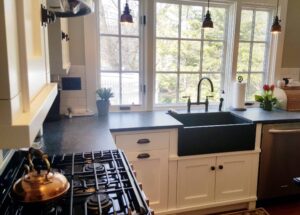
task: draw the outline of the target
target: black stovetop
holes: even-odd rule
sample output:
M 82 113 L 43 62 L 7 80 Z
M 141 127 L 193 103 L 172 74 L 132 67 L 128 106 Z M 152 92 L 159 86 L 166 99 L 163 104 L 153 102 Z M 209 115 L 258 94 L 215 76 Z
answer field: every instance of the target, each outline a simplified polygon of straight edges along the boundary
M 150 214 L 150 211 L 145 201 L 142 193 L 135 180 L 127 160 L 121 150 L 110 150 L 108 151 L 102 151 L 83 153 L 56 155 L 48 157 L 53 171 L 57 171 L 65 175 L 70 184 L 70 188 L 68 192 L 58 200 L 45 204 L 40 204 L 30 205 L 17 203 L 11 197 L 12 187 L 15 181 L 25 174 L 23 167 L 27 162 L 25 152 L 16 152 L 3 173 L 0 177 L 0 215 L 25 215 L 29 214 L 58 215 L 66 215 L 117 214 Z

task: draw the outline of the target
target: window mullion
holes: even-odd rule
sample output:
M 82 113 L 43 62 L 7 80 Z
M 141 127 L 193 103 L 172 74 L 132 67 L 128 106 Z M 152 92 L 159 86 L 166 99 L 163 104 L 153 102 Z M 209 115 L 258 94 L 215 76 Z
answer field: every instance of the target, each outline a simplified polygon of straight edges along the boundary
M 179 92 L 180 82 L 179 84 L 180 80 L 180 67 L 181 59 L 180 61 L 181 53 L 181 18 L 182 10 L 182 6 L 180 3 L 179 8 L 179 17 L 178 21 L 179 19 L 178 28 L 178 52 L 177 69 L 177 84 L 176 82 L 177 86 L 176 99 L 176 103 L 180 102 L 179 101 Z
M 119 48 L 119 87 L 120 85 L 119 90 L 119 96 L 120 94 L 119 101 L 120 105 L 122 105 L 122 53 L 121 46 L 122 48 L 121 43 L 121 24 L 122 23 L 118 22 L 118 32 Z M 118 3 L 118 17 L 120 17 L 121 5 L 121 0 L 119 0 Z
M 253 43 L 254 39 L 255 24 L 256 16 L 256 10 L 253 10 L 252 21 L 251 31 L 250 48 L 249 58 L 248 71 L 247 85 L 247 89 L 248 93 L 250 89 L 250 82 L 251 84 L 250 76 L 251 78 L 252 61 L 253 49 L 254 41 Z
M 199 73 L 199 81 L 202 77 L 203 63 L 203 57 L 204 41 L 204 35 L 205 31 L 202 27 L 201 30 L 201 36 L 200 51 L 200 58 Z M 203 16 L 203 12 L 205 11 L 205 7 L 202 7 L 202 18 Z M 199 94 L 200 101 L 201 99 L 201 88 Z

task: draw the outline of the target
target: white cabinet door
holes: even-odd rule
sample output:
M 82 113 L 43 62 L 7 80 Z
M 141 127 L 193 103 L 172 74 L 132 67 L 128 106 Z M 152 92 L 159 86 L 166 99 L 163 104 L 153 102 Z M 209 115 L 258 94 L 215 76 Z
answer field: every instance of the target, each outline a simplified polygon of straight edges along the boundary
M 150 207 L 157 211 L 163 210 L 167 209 L 168 187 L 168 149 L 164 150 L 155 150 L 140 152 L 125 152 L 128 159 L 133 165 L 133 167 L 137 174 L 137 180 L 142 183 L 144 192 L 150 201 Z
M 249 197 L 250 193 L 251 167 L 252 155 L 233 155 L 229 156 L 223 156 L 217 157 L 216 178 L 216 184 L 215 197 L 216 201 L 225 200 L 236 199 L 244 197 Z
M 18 3 L 19 37 L 21 67 L 23 71 L 21 71 L 22 77 L 22 89 L 23 103 L 25 111 L 30 109 L 30 103 L 40 92 L 45 86 L 48 82 L 47 69 L 47 54 L 45 36 L 47 29 L 41 26 L 41 4 L 44 0 L 23 0 Z
M 178 161 L 178 182 L 177 205 L 180 207 L 198 205 L 204 203 L 214 201 L 215 172 L 214 168 L 216 163 L 216 157 L 212 157 L 210 158 L 204 158 L 196 159 L 182 160 Z

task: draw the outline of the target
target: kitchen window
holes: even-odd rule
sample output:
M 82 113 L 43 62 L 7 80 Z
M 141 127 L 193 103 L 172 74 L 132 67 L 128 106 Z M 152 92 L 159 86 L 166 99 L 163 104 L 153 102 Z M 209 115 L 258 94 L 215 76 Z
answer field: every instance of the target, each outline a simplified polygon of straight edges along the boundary
M 192 101 L 196 100 L 198 80 L 203 77 L 208 77 L 213 81 L 214 89 L 213 98 L 209 98 L 212 105 L 218 103 L 221 91 L 225 90 L 225 104 L 230 107 L 232 80 L 241 75 L 247 84 L 247 100 L 254 100 L 253 95 L 260 90 L 262 85 L 268 82 L 270 65 L 270 59 L 271 35 L 269 31 L 272 19 L 272 12 L 274 8 L 256 4 L 246 5 L 236 1 L 237 6 L 232 3 L 212 2 L 210 10 L 214 24 L 214 29 L 202 29 L 202 20 L 207 10 L 207 1 L 167 0 L 148 1 L 138 0 L 129 0 L 128 3 L 134 20 L 133 24 L 125 25 L 120 23 L 120 16 L 124 8 L 126 0 L 99 0 L 97 3 L 99 27 L 99 87 L 109 87 L 113 90 L 115 97 L 111 99 L 111 104 L 116 107 L 124 105 L 133 107 L 138 110 L 145 109 L 150 110 L 154 107 L 175 106 L 185 106 L 186 100 L 182 96 L 191 96 Z M 207 95 L 211 95 L 209 85 L 203 82 L 200 95 L 202 101 Z M 236 27 L 235 23 L 240 23 L 240 28 Z M 143 17 L 146 13 L 146 25 Z
M 185 103 L 186 99 L 181 98 L 184 96 L 191 96 L 192 101 L 196 101 L 198 80 L 202 77 L 208 77 L 214 82 L 214 96 L 211 100 L 215 101 L 219 99 L 219 93 L 223 83 L 225 55 L 226 39 L 226 25 L 228 18 L 228 11 L 225 6 L 211 7 L 210 8 L 214 23 L 214 28 L 205 30 L 202 27 L 202 21 L 207 9 L 206 4 L 188 3 L 183 1 L 177 4 L 161 2 L 156 2 L 156 47 L 155 56 L 156 62 L 155 67 L 156 75 L 155 84 L 156 82 L 155 104 L 170 104 Z M 210 91 L 209 85 L 203 84 L 201 95 L 203 101 Z
M 126 2 L 125 0 L 100 0 L 98 5 L 99 7 L 99 27 L 100 39 L 99 43 L 100 49 L 100 60 L 99 64 L 100 68 L 100 75 L 99 80 L 101 87 L 112 88 L 114 95 L 114 97 L 110 99 L 112 105 L 140 105 L 142 100 L 141 85 L 143 75 L 141 71 L 143 67 L 142 60 L 142 54 L 141 50 L 142 46 L 142 30 L 139 23 L 140 12 L 140 1 L 134 0 L 130 1 L 130 7 L 133 14 L 133 24 L 121 24 L 119 20 Z
M 246 100 L 253 101 L 254 99 L 254 94 L 262 89 L 262 85 L 267 82 L 268 60 L 269 59 L 270 35 L 271 16 L 272 14 L 270 10 L 266 10 L 252 9 L 247 8 L 242 10 L 241 17 L 240 31 L 239 48 L 238 52 L 237 73 L 238 76 L 242 76 L 244 80 L 247 84 L 246 96 Z

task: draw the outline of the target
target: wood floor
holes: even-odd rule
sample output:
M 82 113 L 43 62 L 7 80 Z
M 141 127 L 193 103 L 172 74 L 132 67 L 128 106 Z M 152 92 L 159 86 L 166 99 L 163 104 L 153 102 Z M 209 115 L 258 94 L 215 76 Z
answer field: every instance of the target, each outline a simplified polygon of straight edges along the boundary
M 262 202 L 258 202 L 257 207 L 263 207 L 268 211 L 270 215 L 300 215 L 300 196 L 294 196 L 296 197 L 291 197 L 282 199 L 278 199 L 269 201 Z

